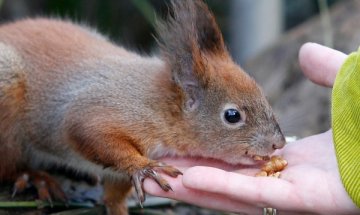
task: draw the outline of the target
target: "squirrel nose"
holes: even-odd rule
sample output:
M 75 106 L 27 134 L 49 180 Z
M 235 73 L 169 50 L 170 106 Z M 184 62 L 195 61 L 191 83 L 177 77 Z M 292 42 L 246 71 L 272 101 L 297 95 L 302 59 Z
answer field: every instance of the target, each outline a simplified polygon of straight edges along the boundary
M 286 140 L 283 140 L 275 143 L 273 143 L 272 147 L 274 150 L 283 148 L 286 142 L 284 141 Z

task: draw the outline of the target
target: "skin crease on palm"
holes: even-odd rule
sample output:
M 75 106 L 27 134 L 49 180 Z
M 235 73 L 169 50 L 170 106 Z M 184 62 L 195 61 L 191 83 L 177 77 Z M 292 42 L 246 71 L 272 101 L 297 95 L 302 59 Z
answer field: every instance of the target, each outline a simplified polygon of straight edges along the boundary
M 182 170 L 184 174 L 175 179 L 170 177 L 164 176 L 172 186 L 173 192 L 164 192 L 152 181 L 147 179 L 144 184 L 145 190 L 150 194 L 171 198 L 208 208 L 234 212 L 241 212 L 251 214 L 262 214 L 263 207 L 274 207 L 282 214 L 360 214 L 360 209 L 356 207 L 346 192 L 340 180 L 332 138 L 332 131 L 330 130 L 324 133 L 308 137 L 286 145 L 283 149 L 274 152 L 288 161 L 288 166 L 282 171 L 280 179 L 268 177 L 253 177 L 260 169 L 248 167 L 232 166 L 216 161 L 203 159 L 177 158 L 163 158 L 166 162 L 178 167 Z M 304 74 L 313 82 L 328 87 L 332 86 L 337 72 L 343 63 L 347 56 L 341 52 L 313 43 L 307 43 L 302 46 L 299 53 L 299 62 Z

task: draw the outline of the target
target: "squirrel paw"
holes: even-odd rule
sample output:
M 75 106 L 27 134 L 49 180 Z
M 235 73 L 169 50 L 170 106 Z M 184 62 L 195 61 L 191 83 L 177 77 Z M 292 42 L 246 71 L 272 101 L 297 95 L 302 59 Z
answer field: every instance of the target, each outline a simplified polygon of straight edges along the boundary
M 66 202 L 67 200 L 66 196 L 61 187 L 50 175 L 45 172 L 41 171 L 25 171 L 18 177 L 17 178 L 14 184 L 12 197 L 13 195 L 13 197 L 18 193 L 19 193 L 23 191 L 27 188 L 31 186 L 35 187 L 37 191 L 39 199 L 44 201 L 48 201 L 51 207 L 53 206 L 52 200 L 51 196 L 52 197 L 61 201 Z
M 160 162 L 152 162 L 143 168 L 139 170 L 135 171 L 135 173 L 131 176 L 131 180 L 135 188 L 139 201 L 141 208 L 142 204 L 145 200 L 145 196 L 143 186 L 143 181 L 148 177 L 153 179 L 164 191 L 168 191 L 172 189 L 168 182 L 158 174 L 158 172 L 162 172 L 172 177 L 177 177 L 177 176 L 182 174 L 182 172 L 177 169 L 173 167 Z

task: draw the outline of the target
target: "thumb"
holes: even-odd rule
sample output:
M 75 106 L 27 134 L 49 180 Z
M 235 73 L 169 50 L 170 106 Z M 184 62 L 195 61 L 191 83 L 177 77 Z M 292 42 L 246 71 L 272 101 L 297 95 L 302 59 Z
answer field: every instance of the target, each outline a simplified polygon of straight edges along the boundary
M 341 52 L 315 43 L 306 43 L 300 48 L 299 55 L 299 62 L 304 74 L 313 82 L 328 87 L 332 87 L 337 73 L 341 67 L 347 57 L 347 55 Z

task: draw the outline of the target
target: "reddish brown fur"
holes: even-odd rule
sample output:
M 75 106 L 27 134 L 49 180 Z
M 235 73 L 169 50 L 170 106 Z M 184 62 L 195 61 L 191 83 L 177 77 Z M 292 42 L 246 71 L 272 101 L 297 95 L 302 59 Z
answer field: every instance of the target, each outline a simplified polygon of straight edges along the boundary
M 26 89 L 24 77 L 22 77 L 17 71 L 11 75 L 0 81 L 0 110 L 2 110 L 0 113 L 0 121 L 2 122 L 0 125 L 0 142 L 4 142 L 3 143 L 0 148 L 0 154 L 3 155 L 0 164 L 0 181 L 3 180 L 12 179 L 16 176 L 18 168 L 22 168 L 22 163 L 20 162 L 22 155 L 22 151 L 21 147 L 17 143 L 17 138 L 22 138 L 17 136 L 17 132 L 23 128 L 18 123 L 18 119 L 22 117 L 23 112 L 22 109 L 24 106 Z M 13 69 L 18 69 L 16 68 L 10 68 Z
M 104 195 L 104 203 L 111 209 L 107 212 L 110 214 L 127 214 L 128 208 L 127 210 L 126 198 L 130 192 L 131 187 L 131 183 L 121 182 L 123 183 L 114 182 L 108 183 L 110 182 L 105 182 L 104 187 L 105 192 Z M 124 186 L 125 183 L 126 185 Z
M 72 24 L 58 20 L 39 19 L 33 20 L 30 19 L 19 22 L 15 25 L 11 24 L 3 25 L 0 30 L 1 41 L 17 49 L 24 50 L 18 53 L 29 62 L 33 64 L 27 66 L 40 67 L 41 71 L 45 71 L 60 67 L 64 65 L 71 65 L 79 62 L 79 60 L 93 56 L 94 57 L 103 54 L 114 54 L 129 57 L 137 57 L 136 55 L 121 48 L 115 47 L 106 40 L 102 38 L 95 31 L 91 32 L 86 29 L 80 29 Z M 41 73 L 46 79 L 47 73 Z M 68 34 L 64 34 L 64 32 L 72 32 Z M 47 33 L 42 32 L 45 28 Z
M 69 129 L 69 138 L 73 148 L 89 160 L 106 168 L 112 168 L 118 171 L 126 171 L 131 173 L 140 168 L 147 165 L 149 161 L 143 158 L 145 151 L 146 145 L 137 140 L 133 139 L 129 132 L 125 133 L 129 128 L 122 128 L 118 125 L 113 125 L 108 122 L 101 122 L 106 117 L 97 115 L 93 120 L 87 121 L 85 128 L 83 123 L 81 126 L 75 126 Z M 108 144 L 104 148 L 102 144 L 103 142 Z M 90 138 L 92 142 L 87 142 Z M 101 131 L 97 129 L 101 127 Z

